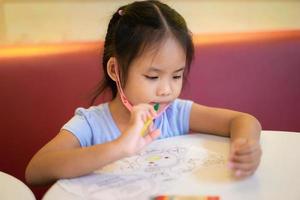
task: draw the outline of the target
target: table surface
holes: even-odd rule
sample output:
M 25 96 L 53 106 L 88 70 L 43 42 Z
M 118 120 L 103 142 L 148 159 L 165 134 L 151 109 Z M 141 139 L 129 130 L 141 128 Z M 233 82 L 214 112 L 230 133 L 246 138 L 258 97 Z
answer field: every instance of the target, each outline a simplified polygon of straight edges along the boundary
M 42 200 L 71 199 L 84 199 L 82 195 L 79 195 L 78 191 L 94 191 L 98 199 L 122 199 L 122 190 L 127 190 L 124 194 L 129 192 L 138 191 L 142 192 L 139 197 L 130 196 L 130 199 L 148 199 L 155 194 L 162 194 L 179 195 L 218 195 L 223 200 L 233 200 L 238 199 L 249 200 L 256 199 L 254 200 L 300 199 L 300 191 L 299 187 L 300 183 L 300 133 L 276 131 L 262 131 L 261 142 L 263 153 L 261 164 L 254 175 L 245 179 L 239 180 L 232 177 L 230 171 L 227 166 L 227 161 L 229 149 L 229 138 L 203 134 L 192 134 L 155 141 L 150 145 L 162 148 L 172 145 L 185 145 L 191 147 L 198 147 L 212 153 L 208 156 L 219 156 L 219 158 L 224 158 L 224 163 L 217 163 L 216 160 L 207 160 L 201 163 L 202 167 L 200 167 L 190 170 L 192 165 L 191 159 L 185 162 L 185 168 L 182 164 L 178 169 L 170 169 L 177 172 L 177 177 L 169 174 L 169 180 L 163 179 L 158 181 L 151 177 L 156 184 L 149 185 L 142 181 L 141 187 L 135 188 L 129 183 L 123 185 L 121 190 L 112 190 L 109 185 L 104 191 L 99 185 L 99 180 L 103 174 L 96 173 L 75 179 L 63 180 L 54 184 L 47 192 L 44 196 Z M 63 187 L 71 183 L 73 186 L 73 192 Z M 145 188 L 152 187 L 153 191 L 151 195 Z M 85 188 L 89 183 L 87 190 L 81 188 L 81 181 Z M 114 195 L 107 196 L 108 193 L 114 193 Z M 166 175 L 161 172 L 161 177 Z M 89 181 L 94 179 L 95 183 Z M 190 173 L 184 174 L 187 170 Z M 152 160 L 156 159 L 152 156 Z M 151 173 L 153 174 L 153 167 Z
M 35 197 L 31 190 L 21 181 L 14 177 L 10 175 L 0 171 L 0 199 L 3 200 L 21 200 L 19 199 L 26 200 L 35 200 Z

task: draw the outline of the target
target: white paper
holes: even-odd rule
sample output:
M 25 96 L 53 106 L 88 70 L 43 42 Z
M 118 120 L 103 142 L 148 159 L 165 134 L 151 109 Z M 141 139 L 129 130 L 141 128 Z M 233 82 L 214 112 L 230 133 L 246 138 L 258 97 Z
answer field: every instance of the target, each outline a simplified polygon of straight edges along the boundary
M 183 176 L 197 176 L 194 174 L 197 170 L 209 167 L 217 167 L 219 166 L 223 168 L 226 162 L 224 156 L 207 150 L 198 146 L 186 146 L 177 144 L 173 145 L 168 145 L 162 146 L 162 144 L 150 145 L 150 146 L 139 154 L 135 156 L 122 159 L 111 164 L 89 175 L 77 178 L 60 180 L 58 184 L 68 192 L 72 193 L 86 199 L 110 200 L 113 199 L 119 200 L 126 199 L 134 199 L 141 200 L 146 199 L 157 194 L 161 194 L 167 191 L 169 187 L 172 187 L 173 183 L 180 180 Z

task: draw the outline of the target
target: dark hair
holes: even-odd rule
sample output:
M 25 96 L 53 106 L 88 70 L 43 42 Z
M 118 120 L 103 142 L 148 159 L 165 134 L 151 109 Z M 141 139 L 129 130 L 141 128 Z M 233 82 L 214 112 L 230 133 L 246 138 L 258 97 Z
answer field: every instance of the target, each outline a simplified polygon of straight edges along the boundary
M 167 37 L 173 36 L 181 45 L 186 53 L 186 63 L 185 78 L 189 71 L 194 54 L 194 48 L 191 34 L 186 25 L 185 21 L 181 15 L 167 5 L 158 1 L 149 0 L 147 1 L 133 2 L 133 3 L 120 7 L 113 15 L 109 23 L 105 39 L 102 64 L 104 76 L 102 80 L 97 87 L 93 96 L 91 103 L 93 104 L 99 95 L 109 88 L 114 99 L 118 93 L 116 83 L 109 76 L 106 69 L 108 60 L 112 57 L 116 58 L 120 67 L 119 70 L 121 82 L 122 86 L 126 83 L 127 75 L 129 67 L 133 60 L 145 50 L 145 49 L 154 47 L 162 43 L 165 39 Z

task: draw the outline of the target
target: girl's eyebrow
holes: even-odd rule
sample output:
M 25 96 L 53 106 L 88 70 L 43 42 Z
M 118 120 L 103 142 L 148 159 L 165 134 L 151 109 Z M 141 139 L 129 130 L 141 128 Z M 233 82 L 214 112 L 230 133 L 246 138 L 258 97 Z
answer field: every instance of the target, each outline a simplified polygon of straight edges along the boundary
M 161 72 L 162 70 L 155 67 L 150 67 L 147 71 L 151 72 L 152 71 L 157 72 Z M 178 72 L 183 71 L 185 67 L 182 67 L 174 71 L 174 73 Z

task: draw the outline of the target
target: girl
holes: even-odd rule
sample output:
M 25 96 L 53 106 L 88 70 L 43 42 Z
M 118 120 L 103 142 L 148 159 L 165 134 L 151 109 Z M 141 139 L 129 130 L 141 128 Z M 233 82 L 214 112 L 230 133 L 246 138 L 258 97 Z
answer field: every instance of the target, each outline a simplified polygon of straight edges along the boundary
M 222 136 L 231 137 L 231 150 L 229 160 L 229 166 L 233 171 L 235 176 L 245 177 L 254 173 L 260 162 L 261 152 L 259 141 L 261 128 L 260 124 L 252 115 L 233 111 L 203 106 L 191 101 L 178 99 L 185 79 L 189 71 L 194 51 L 191 37 L 184 20 L 177 12 L 159 1 L 144 1 L 129 4 L 119 8 L 113 16 L 109 23 L 104 46 L 103 65 L 104 77 L 98 89 L 93 101 L 108 88 L 112 93 L 112 101 L 85 109 L 81 108 L 77 109 L 73 118 L 63 126 L 59 134 L 34 155 L 26 170 L 26 181 L 31 184 L 43 184 L 52 182 L 58 179 L 75 177 L 87 174 L 108 164 L 124 157 L 134 155 L 155 139 L 185 134 L 189 132 L 203 132 Z M 151 126 L 147 127 L 146 131 L 141 133 L 141 131 L 148 120 L 153 121 Z M 153 108 L 155 103 L 160 107 L 157 112 Z

